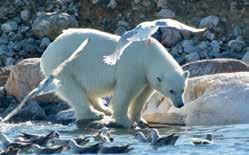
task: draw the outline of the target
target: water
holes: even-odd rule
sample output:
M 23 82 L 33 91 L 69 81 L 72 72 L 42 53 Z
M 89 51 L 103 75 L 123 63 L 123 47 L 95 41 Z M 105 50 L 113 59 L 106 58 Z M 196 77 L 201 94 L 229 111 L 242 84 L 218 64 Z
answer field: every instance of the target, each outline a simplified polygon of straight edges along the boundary
M 119 130 L 113 129 L 112 131 L 115 142 L 121 144 L 132 144 L 133 150 L 128 154 L 151 154 L 165 154 L 174 155 L 183 154 L 196 155 L 200 154 L 211 155 L 217 154 L 228 155 L 232 155 L 236 154 L 243 155 L 243 154 L 248 155 L 249 153 L 249 124 L 244 124 L 242 125 L 213 126 L 211 127 L 187 127 L 171 126 L 167 126 L 163 128 L 159 128 L 160 134 L 169 134 L 173 132 L 177 133 L 181 135 L 176 144 L 176 146 L 167 146 L 159 148 L 156 150 L 149 144 L 140 143 L 136 141 L 133 137 L 133 131 L 131 130 L 117 129 Z M 46 133 L 52 130 L 57 130 L 61 134 L 61 138 L 66 139 L 83 135 L 88 135 L 93 133 L 93 131 L 86 131 L 79 129 L 74 125 L 70 125 L 66 126 L 54 124 L 42 123 L 37 123 L 25 122 L 27 123 L 13 124 L 0 124 L 0 131 L 8 135 L 12 139 L 16 136 L 21 132 L 40 133 Z M 214 145 L 196 146 L 192 145 L 191 140 L 192 137 L 197 137 L 202 138 L 208 133 L 212 133 L 214 137 Z

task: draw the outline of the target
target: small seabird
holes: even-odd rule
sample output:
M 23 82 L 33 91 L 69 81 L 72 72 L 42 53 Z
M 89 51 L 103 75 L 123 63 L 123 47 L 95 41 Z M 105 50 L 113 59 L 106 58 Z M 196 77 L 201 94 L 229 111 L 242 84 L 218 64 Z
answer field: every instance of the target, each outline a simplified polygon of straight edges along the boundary
M 85 146 L 81 146 L 77 144 L 75 140 L 69 140 L 68 146 L 70 149 L 72 153 L 79 154 L 84 154 L 89 153 L 87 154 L 94 153 L 98 153 L 98 152 L 101 148 L 103 143 L 98 143 L 91 145 Z
M 148 138 L 148 137 L 145 136 L 143 132 L 140 131 L 136 132 L 135 137 L 135 139 L 136 139 L 140 142 L 141 142 L 145 143 L 150 142 Z
M 58 145 L 66 147 L 69 143 L 70 140 L 68 139 L 52 139 L 54 140 L 50 140 L 49 142 L 51 145 L 55 145 L 59 146 Z M 87 137 L 81 138 L 83 137 L 80 137 L 72 139 L 78 144 L 78 145 L 83 146 L 90 142 L 89 138 Z
M 113 154 L 122 153 L 126 153 L 130 152 L 133 148 L 131 148 L 129 144 L 128 145 L 112 146 L 104 146 L 100 149 L 98 153 L 107 154 Z
M 20 150 L 31 146 L 33 144 L 31 143 L 17 142 L 13 142 L 10 140 L 8 138 L 5 134 L 1 133 L 0 134 L 0 140 L 2 143 L 4 151 L 5 150 Z
M 36 144 L 41 146 L 45 146 L 48 142 L 54 139 L 60 138 L 59 137 L 59 133 L 56 131 L 52 131 L 50 132 L 46 135 L 39 135 L 27 134 L 27 133 L 20 135 L 22 139 L 18 138 L 20 139 L 16 139 L 20 142 L 27 143 Z
M 29 139 L 27 140 L 34 139 L 38 139 L 46 137 L 55 138 L 59 138 L 59 133 L 56 131 L 52 131 L 50 132 L 46 135 L 42 135 L 34 134 L 26 133 L 22 132 L 21 135 L 18 136 L 25 138 L 23 139 Z
M 206 139 L 204 139 L 192 138 L 192 142 L 194 145 L 207 144 L 213 144 L 213 135 L 211 134 L 207 134 L 206 137 Z
M 176 142 L 179 137 L 179 136 L 174 134 L 174 133 L 170 135 L 166 136 L 160 136 L 159 132 L 158 131 L 158 130 L 153 128 L 152 130 L 151 128 L 151 134 L 150 132 L 151 140 L 151 144 L 154 146 L 160 146 L 171 145 L 175 145 Z
M 21 149 L 10 147 L 4 151 L 0 151 L 0 155 L 11 155 L 11 154 L 15 155 L 20 153 L 21 151 Z
M 36 154 L 52 154 L 61 153 L 63 151 L 64 147 L 62 146 L 58 146 L 46 147 L 42 147 L 36 144 L 35 144 L 31 146 L 31 150 Z
M 147 43 L 150 43 L 150 37 L 161 27 L 165 27 L 172 28 L 176 29 L 180 31 L 187 31 L 195 33 L 200 32 L 202 32 L 206 30 L 206 28 L 200 29 L 194 28 L 186 25 L 182 23 L 172 19 L 159 19 L 157 20 L 151 21 L 147 21 L 143 22 L 138 25 L 133 29 L 124 33 L 120 38 L 116 47 L 115 46 L 115 51 L 111 55 L 105 56 L 104 57 L 103 61 L 107 64 L 111 65 L 115 65 L 116 63 L 120 58 L 124 51 L 132 42 L 139 41 L 147 41 Z

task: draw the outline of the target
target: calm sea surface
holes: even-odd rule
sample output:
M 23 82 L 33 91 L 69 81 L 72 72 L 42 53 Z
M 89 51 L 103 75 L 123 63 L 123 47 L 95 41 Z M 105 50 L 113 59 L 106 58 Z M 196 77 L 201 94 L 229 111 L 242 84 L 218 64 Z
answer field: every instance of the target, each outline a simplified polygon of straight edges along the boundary
M 115 143 L 122 144 L 131 144 L 134 149 L 129 154 L 167 154 L 172 155 L 185 154 L 196 155 L 200 154 L 207 155 L 205 154 L 215 155 L 219 154 L 224 155 L 229 155 L 240 154 L 249 155 L 249 124 L 244 124 L 242 125 L 214 126 L 208 127 L 187 127 L 171 126 L 167 126 L 163 128 L 159 128 L 160 134 L 169 134 L 173 132 L 177 133 L 181 135 L 175 146 L 168 146 L 162 147 L 156 150 L 148 144 L 138 143 L 133 137 L 134 132 L 131 130 L 119 130 L 113 129 L 112 131 Z M 0 124 L 0 131 L 8 135 L 12 139 L 16 136 L 21 132 L 39 133 L 46 133 L 52 130 L 56 130 L 61 134 L 61 138 L 68 139 L 82 135 L 88 135 L 94 133 L 94 131 L 86 131 L 79 129 L 74 125 L 70 125 L 66 126 L 53 124 L 43 123 L 37 123 L 25 122 L 27 123 L 13 124 Z M 191 140 L 192 137 L 204 137 L 208 133 L 212 133 L 214 136 L 214 145 L 196 146 L 192 145 Z M 69 154 L 68 152 L 63 154 Z M 0 146 L 1 148 L 1 141 Z

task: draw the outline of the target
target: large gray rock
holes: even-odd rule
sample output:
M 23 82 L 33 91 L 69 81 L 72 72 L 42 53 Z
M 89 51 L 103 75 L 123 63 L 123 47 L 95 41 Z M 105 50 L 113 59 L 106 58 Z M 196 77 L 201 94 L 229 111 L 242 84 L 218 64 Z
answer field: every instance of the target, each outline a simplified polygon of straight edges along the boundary
M 194 125 L 221 125 L 232 124 L 249 123 L 249 114 L 248 110 L 249 106 L 248 102 L 249 96 L 249 72 L 239 72 L 235 73 L 225 73 L 210 75 L 202 76 L 188 79 L 188 85 L 185 92 L 184 97 L 186 104 L 183 108 L 179 109 L 176 108 L 170 104 L 170 101 L 166 100 L 162 100 L 163 97 L 153 96 L 150 100 L 145 108 L 145 112 L 143 113 L 143 117 L 149 122 L 153 123 L 172 124 L 176 124 L 180 125 L 183 124 L 191 126 Z
M 248 101 L 249 97 L 249 72 L 240 72 L 236 73 L 225 73 L 205 76 L 193 78 L 189 80 L 188 85 L 189 85 L 186 91 L 185 98 L 187 104 L 180 110 L 179 114 L 186 117 L 185 122 L 186 125 L 219 125 L 232 124 L 249 123 L 249 110 L 248 112 L 249 105 Z
M 35 19 L 32 25 L 32 31 L 34 35 L 40 38 L 47 36 L 48 37 L 51 39 L 53 39 L 59 35 L 62 31 L 64 29 L 66 29 L 70 27 L 77 27 L 79 26 L 78 22 L 75 17 L 70 15 L 66 13 L 44 13 L 46 14 L 42 14 Z
M 245 63 L 239 60 L 233 59 L 205 59 L 207 60 L 202 60 L 188 63 L 182 66 L 182 67 L 184 70 L 188 70 L 190 73 L 190 77 L 193 77 L 207 75 L 221 73 L 231 73 L 238 72 L 249 71 L 249 66 Z

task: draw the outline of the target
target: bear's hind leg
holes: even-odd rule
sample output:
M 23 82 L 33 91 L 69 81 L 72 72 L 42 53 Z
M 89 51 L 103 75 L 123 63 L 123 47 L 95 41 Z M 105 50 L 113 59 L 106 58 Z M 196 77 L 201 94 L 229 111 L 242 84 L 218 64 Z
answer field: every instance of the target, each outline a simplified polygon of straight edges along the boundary
M 113 112 L 112 111 L 110 108 L 106 107 L 103 103 L 103 99 L 98 98 L 94 98 L 89 100 L 91 101 L 93 108 L 94 108 L 99 111 L 102 112 L 106 115 L 111 116 Z
M 142 115 L 142 109 L 144 105 L 149 99 L 152 95 L 153 95 L 154 91 L 150 86 L 146 86 L 144 89 L 136 98 L 132 103 L 131 108 L 130 106 L 129 112 L 130 116 L 133 121 L 138 123 L 138 124 L 142 123 L 143 124 L 147 124 L 147 122 L 143 119 L 141 115 Z
M 75 79 L 68 75 L 64 75 L 64 79 L 61 79 L 63 83 L 63 84 L 59 92 L 66 100 L 70 104 L 72 105 L 75 111 L 77 121 L 78 120 L 98 120 L 102 118 L 103 118 L 103 113 L 99 113 L 93 110 L 89 101 L 84 91 L 80 86 L 80 85 Z

